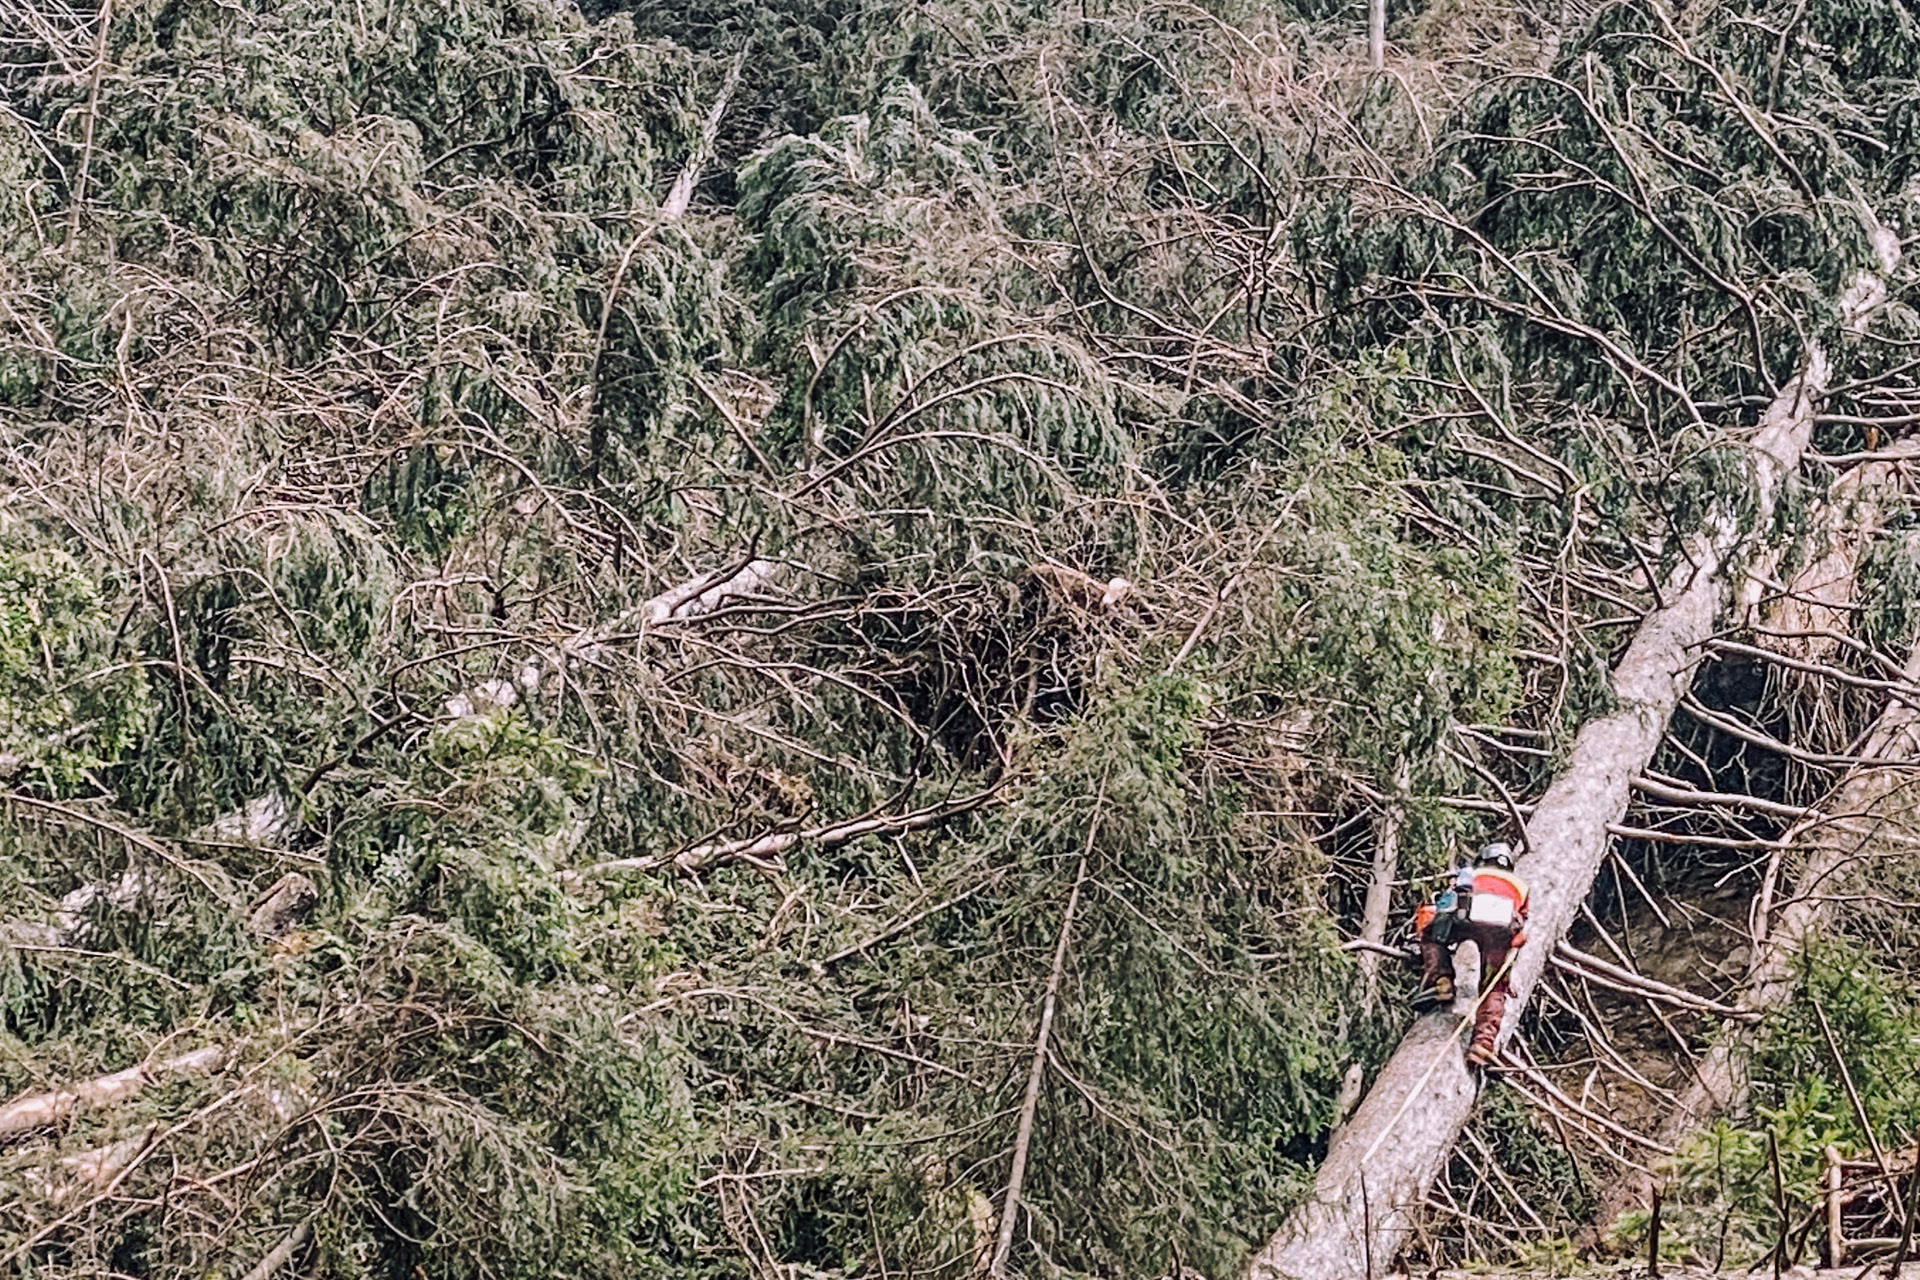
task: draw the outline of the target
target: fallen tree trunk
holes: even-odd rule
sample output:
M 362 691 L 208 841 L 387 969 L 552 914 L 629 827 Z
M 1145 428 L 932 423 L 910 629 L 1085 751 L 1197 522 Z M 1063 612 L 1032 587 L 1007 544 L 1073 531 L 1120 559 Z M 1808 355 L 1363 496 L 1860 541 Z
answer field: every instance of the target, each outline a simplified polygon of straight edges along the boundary
M 1512 990 L 1496 1045 L 1503 1047 L 1591 887 L 1609 847 L 1609 829 L 1623 818 L 1634 781 L 1649 764 L 1706 642 L 1711 639 L 1727 593 L 1721 572 L 1741 542 L 1739 521 L 1723 509 L 1692 536 L 1655 609 L 1645 617 L 1611 676 L 1617 709 L 1582 726 L 1565 766 L 1527 819 L 1521 869 L 1533 884 L 1529 932 L 1535 940 L 1515 954 L 1510 976 Z M 1472 1111 L 1478 1084 L 1457 1043 L 1464 1026 L 1446 1013 L 1418 1017 L 1352 1119 L 1331 1142 L 1310 1194 L 1249 1264 L 1250 1280 L 1347 1280 L 1359 1261 L 1391 1263 L 1415 1226 L 1421 1206 Z M 1817 407 L 1830 384 L 1832 366 L 1822 346 L 1812 344 L 1802 370 L 1768 403 L 1750 444 L 1757 529 L 1768 526 L 1784 483 L 1808 446 Z M 1888 293 L 1880 278 L 1862 270 L 1839 299 L 1842 329 L 1858 334 Z M 1890 273 L 1900 257 L 1898 235 L 1877 223 L 1867 229 L 1881 267 Z
M 50 1164 L 26 1169 L 24 1181 L 28 1189 L 56 1212 L 81 1198 L 98 1194 L 105 1190 L 147 1150 L 159 1128 L 158 1122 L 148 1124 L 132 1136 L 58 1158 Z
M 1795 826 L 1779 842 L 1788 850 L 1806 850 L 1791 891 L 1776 910 L 1768 897 L 1783 860 L 1777 850 L 1769 864 L 1752 922 L 1754 953 L 1736 1001 L 1744 1025 L 1728 1026 L 1701 1058 L 1656 1134 L 1662 1145 L 1676 1149 L 1721 1117 L 1741 1110 L 1748 1090 L 1748 1065 L 1760 1034 L 1757 1022 L 1789 1005 L 1798 987 L 1796 959 L 1827 922 L 1829 901 L 1850 869 L 1866 856 L 1885 827 L 1884 803 L 1911 783 L 1911 763 L 1920 759 L 1920 712 L 1909 700 L 1892 696 L 1857 749 L 1858 759 L 1821 806 L 1823 813 Z M 1879 461 L 1856 468 L 1834 484 L 1824 526 L 1837 546 L 1800 573 L 1784 596 L 1787 617 L 1776 611 L 1769 620 L 1789 639 L 1821 639 L 1845 632 L 1845 608 L 1853 602 L 1859 530 L 1842 525 L 1836 511 L 1858 509 L 1867 490 L 1896 484 L 1899 464 Z M 1638 1173 L 1621 1180 L 1603 1200 L 1600 1225 L 1648 1201 L 1654 1180 Z M 1920 683 L 1920 642 L 1914 643 L 1901 674 L 1906 683 Z M 1920 445 L 1903 441 L 1897 452 L 1920 455 Z M 1808 614 L 1810 598 L 1826 615 Z
M 608 624 L 579 633 L 563 642 L 553 658 L 528 657 L 523 661 L 514 681 L 495 677 L 450 696 L 442 714 L 455 719 L 472 718 L 515 706 L 523 697 L 537 692 L 548 675 L 562 673 L 572 662 L 596 662 L 615 638 L 642 629 L 688 620 L 714 612 L 733 597 L 752 594 L 776 585 L 783 567 L 774 562 L 755 558 L 723 569 L 707 571 L 663 591 Z
M 1763 600 L 1765 629 L 1772 634 L 1767 645 L 1789 656 L 1812 662 L 1826 662 L 1840 645 L 1840 636 L 1848 631 L 1857 588 L 1857 568 L 1868 543 L 1881 531 L 1885 517 L 1878 497 L 1897 484 L 1909 458 L 1920 460 L 1920 439 L 1896 440 L 1882 457 L 1849 468 L 1831 484 L 1824 504 L 1815 519 L 1812 535 L 1817 553 L 1773 598 L 1766 595 L 1772 564 L 1750 570 L 1742 601 L 1746 613 L 1760 621 Z
M 1876 810 L 1911 782 L 1910 770 L 1881 764 L 1856 768 L 1841 783 L 1827 809 L 1838 816 L 1807 824 L 1788 835 L 1783 843 L 1807 849 L 1790 894 L 1776 911 L 1764 903 L 1756 923 L 1757 945 L 1738 1008 L 1756 1019 L 1785 1009 L 1799 988 L 1796 960 L 1829 919 L 1829 901 L 1856 866 L 1868 856 L 1890 820 Z M 1674 1147 L 1744 1104 L 1748 1086 L 1747 1067 L 1758 1040 L 1756 1027 L 1731 1028 L 1705 1053 L 1658 1133 L 1663 1144 Z M 1869 735 L 1861 753 L 1876 761 L 1920 760 L 1920 710 L 1897 698 L 1886 706 Z M 1920 644 L 1915 644 L 1904 670 L 1907 678 L 1920 681 Z M 1617 1213 L 1645 1195 L 1649 1187 L 1640 1179 L 1626 1203 L 1611 1205 Z
M 1405 819 L 1403 799 L 1411 776 L 1403 760 L 1395 769 L 1393 794 L 1384 803 L 1374 822 L 1375 844 L 1368 887 L 1363 908 L 1360 940 L 1368 945 L 1360 950 L 1359 961 L 1367 1005 L 1371 1006 L 1377 996 L 1381 954 L 1390 924 L 1393 890 L 1398 876 L 1400 835 Z
M 660 221 L 665 222 L 677 220 L 686 214 L 702 171 L 713 153 L 721 124 L 730 101 L 740 81 L 746 55 L 745 49 L 736 55 L 718 96 L 709 110 L 701 134 L 661 208 Z
M 1521 871 L 1532 882 L 1531 943 L 1517 953 L 1500 1041 L 1507 1040 L 1555 948 L 1564 938 L 1608 851 L 1608 828 L 1625 814 L 1633 783 L 1649 762 L 1690 679 L 1698 648 L 1713 635 L 1725 592 L 1722 569 L 1741 541 L 1737 520 L 1723 513 L 1690 540 L 1686 556 L 1661 595 L 1666 603 L 1645 618 L 1611 677 L 1618 709 L 1586 724 L 1576 736 L 1567 765 L 1539 802 L 1527 824 Z M 1447 1013 L 1417 1018 L 1355 1115 L 1330 1147 L 1311 1194 L 1250 1263 L 1252 1280 L 1349 1280 L 1365 1257 L 1386 1265 L 1399 1253 L 1477 1098 L 1477 1081 L 1460 1052 L 1460 1021 Z M 1767 525 L 1785 478 L 1796 468 L 1808 441 L 1817 404 L 1829 381 L 1830 363 L 1817 347 L 1802 370 L 1769 405 L 1751 442 L 1759 528 Z
M 218 1046 L 209 1046 L 154 1064 L 143 1064 L 66 1088 L 24 1097 L 0 1108 L 0 1136 L 12 1136 L 61 1123 L 81 1107 L 109 1104 L 135 1096 L 153 1084 L 171 1076 L 216 1071 L 225 1059 L 225 1050 Z
M 287 1264 L 311 1235 L 313 1219 L 309 1218 L 294 1227 L 285 1238 L 263 1257 L 259 1263 L 244 1276 L 241 1280 L 267 1280 L 283 1266 Z

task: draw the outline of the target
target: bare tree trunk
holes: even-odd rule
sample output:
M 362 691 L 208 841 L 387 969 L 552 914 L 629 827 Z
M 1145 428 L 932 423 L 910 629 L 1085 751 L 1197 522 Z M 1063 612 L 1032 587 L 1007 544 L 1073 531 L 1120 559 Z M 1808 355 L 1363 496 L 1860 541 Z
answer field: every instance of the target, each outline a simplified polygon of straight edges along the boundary
M 1045 991 L 1030 1069 L 1017 1128 L 1016 1139 L 995 1244 L 986 1274 L 998 1280 L 1004 1277 L 1017 1225 L 1020 1199 L 1050 1046 L 1050 1037 L 1070 942 L 1072 924 L 1086 876 L 1088 854 L 1082 855 L 1064 912 L 1048 984 Z
M 702 170 L 713 152 L 725 112 L 740 80 L 746 54 L 744 48 L 735 58 L 721 89 L 704 122 L 701 136 L 670 191 L 661 211 L 661 221 L 670 221 L 682 217 L 688 209 Z
M 1386 0 L 1369 0 L 1369 24 L 1368 28 L 1369 50 L 1369 65 L 1372 70 L 1378 71 L 1384 69 L 1385 43 L 1385 30 L 1387 11 Z
M 696 618 L 714 612 L 732 598 L 774 587 L 783 568 L 774 562 L 756 558 L 726 568 L 704 572 L 662 592 L 604 626 L 593 628 L 566 639 L 552 659 L 525 658 L 515 681 L 494 678 L 454 694 L 443 707 L 445 716 L 466 719 L 516 705 L 523 695 L 536 692 L 547 675 L 562 672 L 571 661 L 596 661 L 615 638 L 633 631 Z
M 1814 522 L 1818 556 L 1799 570 L 1778 596 L 1767 603 L 1762 621 L 1767 633 L 1759 643 L 1805 661 L 1825 661 L 1841 646 L 1839 636 L 1847 632 L 1856 595 L 1858 561 L 1885 523 L 1882 498 L 1899 484 L 1908 463 L 1885 457 L 1851 467 L 1834 482 Z M 1751 595 L 1750 608 L 1762 601 L 1773 569 L 1770 565 L 1751 574 L 1746 589 Z M 1890 444 L 1886 453 L 1909 455 L 1920 461 L 1920 440 L 1910 438 Z
M 48 1169 L 27 1171 L 27 1183 L 32 1189 L 44 1192 L 47 1205 L 57 1211 L 76 1200 L 102 1192 L 147 1149 L 159 1127 L 157 1123 L 149 1123 L 133 1136 L 61 1157 Z
M 225 1049 L 211 1045 L 156 1064 L 144 1064 L 60 1090 L 24 1097 L 0 1108 L 0 1135 L 21 1134 L 60 1123 L 81 1107 L 108 1104 L 136 1096 L 153 1083 L 174 1075 L 216 1071 L 225 1060 Z
M 311 1234 L 311 1218 L 299 1224 L 252 1269 L 241 1280 L 266 1280 L 291 1260 L 295 1252 L 304 1244 Z
M 1837 880 L 1871 845 L 1888 820 L 1875 812 L 1903 786 L 1903 773 L 1889 763 L 1920 758 L 1920 710 L 1896 697 L 1885 707 L 1857 751 L 1864 763 L 1850 769 L 1820 808 L 1833 816 L 1812 819 L 1787 832 L 1783 844 L 1807 850 L 1791 891 L 1776 915 L 1770 898 L 1780 856 L 1769 866 L 1752 921 L 1754 952 L 1736 1004 L 1743 1013 L 1766 1016 L 1787 1006 L 1798 986 L 1793 964 L 1808 940 L 1826 921 L 1827 897 Z M 1764 617 L 1774 635 L 1761 639 L 1767 647 L 1809 659 L 1829 656 L 1846 630 L 1857 587 L 1856 571 L 1863 540 L 1881 526 L 1878 511 L 1870 502 L 1873 490 L 1891 488 L 1901 481 L 1900 461 L 1878 460 L 1854 467 L 1835 482 L 1816 524 L 1827 543 L 1822 553 L 1800 571 Z M 1656 1134 L 1659 1144 L 1676 1149 L 1721 1116 L 1741 1110 L 1748 1087 L 1747 1067 L 1761 1030 L 1756 1018 L 1729 1025 L 1701 1059 Z M 1595 1222 L 1603 1225 L 1648 1200 L 1654 1186 L 1647 1174 L 1630 1171 L 1605 1194 Z M 1915 642 L 1902 673 L 1907 682 L 1920 682 L 1920 642 Z M 1902 441 L 1888 452 L 1920 454 L 1920 442 Z
M 1712 636 L 1724 594 L 1721 570 L 1741 540 L 1735 517 L 1724 513 L 1691 539 L 1687 555 L 1663 592 L 1665 607 L 1647 615 L 1611 678 L 1619 709 L 1588 723 L 1577 735 L 1566 767 L 1539 802 L 1527 826 L 1522 872 L 1532 881 L 1531 944 L 1517 952 L 1500 1042 L 1508 1038 L 1554 949 L 1563 939 L 1608 850 L 1607 826 L 1624 816 L 1633 779 L 1646 767 L 1690 678 L 1699 646 Z M 1333 1141 L 1310 1196 L 1251 1262 L 1252 1280 L 1347 1280 L 1363 1255 L 1389 1261 L 1397 1255 L 1476 1100 L 1477 1084 L 1458 1047 L 1460 1024 L 1450 1013 L 1418 1018 L 1346 1129 Z M 1760 528 L 1771 515 L 1784 478 L 1796 467 L 1809 438 L 1816 404 L 1828 383 L 1830 364 L 1816 347 L 1804 368 L 1768 407 L 1751 442 Z
M 90 166 L 94 149 L 96 128 L 98 123 L 100 95 L 104 77 L 113 12 L 112 0 L 102 0 L 98 13 L 86 113 L 83 126 L 81 159 L 70 202 L 66 244 L 70 250 L 78 234 L 84 211 Z
M 1398 874 L 1398 847 L 1404 820 L 1403 798 L 1410 779 L 1408 765 L 1402 760 L 1395 769 L 1393 794 L 1388 797 L 1374 824 L 1375 843 L 1370 878 L 1362 915 L 1360 940 L 1371 945 L 1358 953 L 1367 1004 L 1371 1004 L 1377 996 L 1381 961 L 1389 949 L 1384 947 L 1387 931 L 1390 924 L 1393 888 Z
M 1790 895 L 1775 913 L 1763 906 L 1756 923 L 1755 953 L 1738 1005 L 1744 1012 L 1767 1015 L 1787 1007 L 1798 988 L 1795 960 L 1827 921 L 1829 898 L 1894 821 L 1877 809 L 1912 781 L 1910 772 L 1886 765 L 1867 765 L 1851 770 L 1824 809 L 1834 817 L 1816 820 L 1787 834 L 1784 843 L 1807 850 Z M 1751 1022 L 1729 1026 L 1703 1057 L 1657 1133 L 1660 1144 L 1675 1148 L 1722 1116 L 1741 1109 L 1749 1086 L 1747 1070 L 1760 1030 Z M 1878 761 L 1910 761 L 1920 757 L 1920 708 L 1896 698 L 1883 710 L 1861 749 L 1862 756 Z M 1649 1180 L 1636 1173 L 1621 1182 L 1603 1204 L 1603 1222 L 1643 1201 L 1650 1190 Z M 1910 681 L 1920 682 L 1920 642 L 1909 653 L 1903 674 Z M 1920 836 L 1920 831 L 1901 830 L 1903 845 Z

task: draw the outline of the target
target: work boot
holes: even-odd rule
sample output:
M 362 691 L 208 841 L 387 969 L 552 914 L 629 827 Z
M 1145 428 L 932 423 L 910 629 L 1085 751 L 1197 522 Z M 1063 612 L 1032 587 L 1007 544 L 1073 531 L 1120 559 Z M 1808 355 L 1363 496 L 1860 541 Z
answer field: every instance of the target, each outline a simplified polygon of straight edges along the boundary
M 1412 999 L 1412 1007 L 1416 1012 L 1424 1013 L 1448 1006 L 1453 1002 L 1455 994 L 1453 980 L 1448 977 L 1441 976 L 1435 978 L 1420 988 Z

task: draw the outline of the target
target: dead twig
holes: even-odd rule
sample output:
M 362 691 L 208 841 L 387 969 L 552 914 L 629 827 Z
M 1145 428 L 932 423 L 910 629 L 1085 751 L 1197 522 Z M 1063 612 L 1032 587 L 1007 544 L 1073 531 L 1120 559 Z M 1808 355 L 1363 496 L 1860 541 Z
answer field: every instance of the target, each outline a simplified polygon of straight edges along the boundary
M 1678 1007 L 1730 1019 L 1755 1020 L 1760 1016 L 1751 1011 L 1734 1007 L 1646 977 L 1636 971 L 1611 964 L 1563 942 L 1554 951 L 1552 962 L 1564 971 L 1620 992 L 1660 1000 Z
M 295 1226 L 292 1231 L 267 1253 L 256 1266 L 248 1271 L 242 1280 L 267 1280 L 278 1270 L 289 1262 L 295 1253 L 311 1235 L 311 1218 Z
M 1068 953 L 1073 920 L 1087 873 L 1088 863 L 1099 827 L 1098 809 L 1104 800 L 1104 788 L 1095 802 L 1096 815 L 1089 828 L 1085 846 L 1079 858 L 1074 881 L 1063 913 L 1050 975 L 1044 996 L 1026 1088 L 1018 1122 L 1011 1164 L 1002 1205 L 995 1246 L 987 1272 L 997 1280 L 1006 1275 L 1006 1264 L 1012 1245 L 1042 1082 L 1048 1057 L 1050 1036 Z

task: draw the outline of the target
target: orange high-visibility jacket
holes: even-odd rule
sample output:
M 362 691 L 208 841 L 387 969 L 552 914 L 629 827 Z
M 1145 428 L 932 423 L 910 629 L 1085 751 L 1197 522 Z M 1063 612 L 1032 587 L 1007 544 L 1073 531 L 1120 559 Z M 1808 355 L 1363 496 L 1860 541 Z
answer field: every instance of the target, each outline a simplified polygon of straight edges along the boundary
M 1529 903 L 1529 890 L 1526 882 L 1514 874 L 1496 867 L 1475 868 L 1472 890 L 1474 894 L 1490 894 L 1507 898 L 1514 904 L 1516 915 L 1523 916 Z

